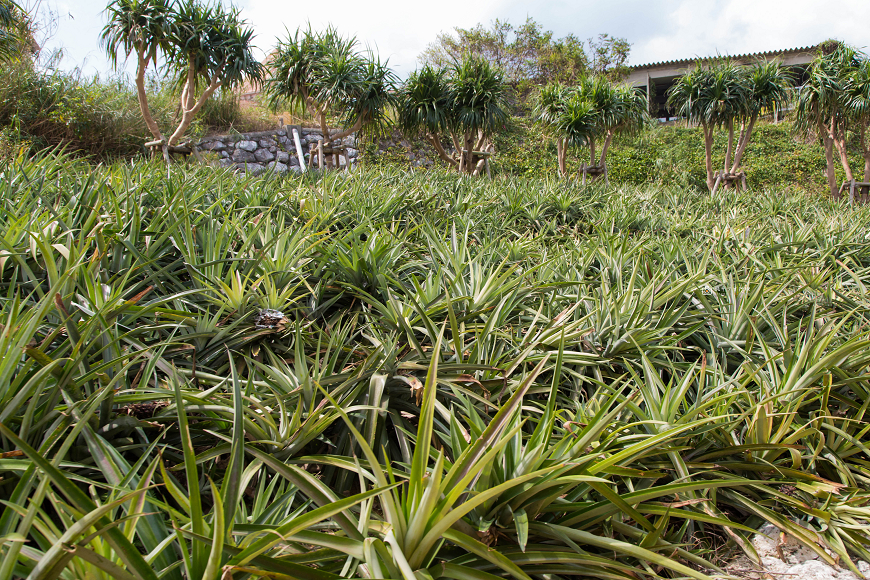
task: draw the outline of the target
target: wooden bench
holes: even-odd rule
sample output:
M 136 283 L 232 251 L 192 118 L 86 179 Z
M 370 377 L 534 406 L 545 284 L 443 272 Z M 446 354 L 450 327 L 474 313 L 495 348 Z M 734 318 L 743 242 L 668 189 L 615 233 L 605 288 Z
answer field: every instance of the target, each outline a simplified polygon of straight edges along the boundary
M 316 155 L 319 170 L 330 166 L 327 160 L 332 159 L 331 167 L 340 168 L 340 158 L 343 156 L 345 160 L 345 164 L 348 171 L 352 171 L 351 160 L 347 152 L 348 147 L 344 145 L 324 145 L 323 140 L 318 140 L 316 145 L 313 143 L 309 144 L 309 155 L 308 166 L 313 169 Z
M 847 186 L 849 186 L 849 201 L 850 205 L 854 205 L 855 201 L 856 190 L 860 188 L 860 194 L 865 197 L 870 193 L 870 182 L 861 182 L 854 180 L 845 180 L 837 193 L 841 195 Z
M 156 140 L 145 143 L 144 147 L 151 150 L 153 157 L 162 152 L 163 157 L 167 163 L 170 162 L 170 155 L 175 154 L 184 157 L 191 155 L 198 161 L 202 161 L 198 148 L 191 143 L 184 143 L 177 145 L 173 145 L 167 146 L 164 140 Z

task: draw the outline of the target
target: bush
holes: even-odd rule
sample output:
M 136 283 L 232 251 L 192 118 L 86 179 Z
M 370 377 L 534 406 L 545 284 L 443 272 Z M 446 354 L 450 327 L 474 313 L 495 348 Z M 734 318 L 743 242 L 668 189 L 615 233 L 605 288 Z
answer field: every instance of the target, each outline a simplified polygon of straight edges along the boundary
M 42 68 L 27 58 L 9 63 L 0 73 L 0 127 L 4 144 L 16 143 L 31 148 L 40 149 L 63 145 L 69 151 L 101 161 L 137 155 L 143 152 L 143 144 L 150 136 L 142 118 L 135 90 L 130 81 L 122 76 L 105 79 L 83 77 L 77 73 L 64 72 L 50 67 Z M 274 116 L 259 106 L 242 107 L 237 95 L 230 91 L 221 91 L 207 101 L 188 133 L 194 138 L 210 133 L 257 131 L 274 126 Z M 172 83 L 151 79 L 148 87 L 152 113 L 160 125 L 170 126 L 179 114 L 177 90 Z

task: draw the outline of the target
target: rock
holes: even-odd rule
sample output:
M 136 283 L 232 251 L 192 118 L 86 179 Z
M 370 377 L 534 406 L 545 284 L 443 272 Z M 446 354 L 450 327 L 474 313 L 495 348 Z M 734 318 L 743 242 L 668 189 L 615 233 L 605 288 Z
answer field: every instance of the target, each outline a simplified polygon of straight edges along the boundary
M 269 163 L 267 167 L 277 173 L 284 173 L 288 171 L 288 166 L 283 163 L 274 161 Z
M 255 151 L 258 147 L 257 142 L 253 141 L 245 140 L 237 142 L 236 147 L 246 151 L 251 152 Z
M 339 156 L 339 166 L 343 167 L 347 165 L 347 162 L 345 156 L 341 155 L 343 156 Z
M 242 163 L 248 162 L 248 163 L 257 161 L 255 154 L 248 151 L 244 149 L 236 149 L 232 156 L 232 159 L 237 162 Z
M 358 155 L 358 150 L 351 147 L 348 147 L 347 152 L 350 157 L 357 157 Z
M 291 157 L 289 161 L 289 165 L 294 166 L 299 166 L 299 159 L 296 157 Z
M 785 536 L 784 543 L 780 544 L 780 530 L 771 524 L 765 524 L 752 539 L 752 544 L 761 559 L 763 571 L 747 557 L 743 554 L 729 562 L 725 569 L 735 575 L 745 578 L 793 578 L 801 580 L 858 580 L 857 576 L 846 568 L 837 568 L 829 565 L 819 558 L 817 553 L 801 544 L 792 536 Z M 865 576 L 870 572 L 870 565 L 860 560 L 856 566 Z
M 271 161 L 275 159 L 275 155 L 267 149 L 258 149 L 254 154 L 257 161 L 262 162 L 267 162 Z
M 288 163 L 290 156 L 286 151 L 280 151 L 280 150 L 275 152 L 276 154 L 276 160 L 281 163 Z
M 277 146 L 272 146 L 267 149 L 272 153 L 276 153 L 277 151 Z
M 356 144 L 356 140 L 355 135 L 351 135 L 344 138 L 344 145 L 349 146 L 353 146 Z
M 217 151 L 225 149 L 226 145 L 221 141 L 214 141 L 205 143 L 199 145 L 199 149 L 211 151 Z
M 227 158 L 229 157 L 229 153 L 225 150 L 223 151 L 221 151 L 220 154 L 222 158 Z
M 294 173 L 301 174 L 303 171 L 302 167 L 297 164 L 298 165 L 293 165 L 289 166 L 289 170 Z
M 223 158 L 219 160 L 219 163 L 221 167 L 233 167 L 235 164 L 231 159 L 227 158 Z
M 260 175 L 266 171 L 266 167 L 256 163 L 251 164 L 238 165 L 238 167 L 248 174 L 254 176 Z
M 307 137 L 308 142 L 311 143 L 315 143 L 318 141 L 323 139 L 323 135 L 319 134 L 309 134 Z
M 266 139 L 261 139 L 259 142 L 260 147 L 265 148 L 273 147 L 277 144 L 275 140 L 271 138 L 264 138 Z

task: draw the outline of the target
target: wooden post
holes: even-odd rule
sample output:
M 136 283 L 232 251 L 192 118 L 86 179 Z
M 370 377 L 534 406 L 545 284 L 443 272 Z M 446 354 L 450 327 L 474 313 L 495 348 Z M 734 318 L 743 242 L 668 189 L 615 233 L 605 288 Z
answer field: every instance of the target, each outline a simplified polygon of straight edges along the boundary
M 651 87 L 650 89 L 651 82 L 651 78 L 648 72 L 646 76 L 647 84 L 647 113 L 650 114 L 651 110 Z
M 484 158 L 486 170 L 488 178 L 490 179 L 492 178 L 490 165 L 489 158 L 490 157 L 486 157 Z
M 854 205 L 855 199 L 855 194 L 856 182 L 854 179 L 850 181 L 849 199 L 850 206 Z
M 318 166 L 321 171 L 324 167 L 323 148 L 323 139 L 318 140 L 317 146 L 318 156 Z
M 299 163 L 303 173 L 307 171 L 307 165 L 306 165 L 302 148 L 300 139 L 299 132 L 296 128 L 292 128 L 292 133 L 297 153 L 299 159 Z

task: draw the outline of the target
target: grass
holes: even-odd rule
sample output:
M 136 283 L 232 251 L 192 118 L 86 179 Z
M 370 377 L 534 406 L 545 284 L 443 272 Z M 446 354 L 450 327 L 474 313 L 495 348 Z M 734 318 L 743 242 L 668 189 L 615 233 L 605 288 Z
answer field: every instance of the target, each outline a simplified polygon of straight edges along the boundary
M 870 391 L 867 285 L 870 281 L 870 211 L 787 191 L 722 192 L 715 198 L 682 187 L 583 188 L 564 181 L 509 178 L 476 181 L 441 172 L 409 173 L 375 170 L 321 176 L 245 178 L 207 168 L 166 167 L 137 163 L 94 167 L 63 155 L 6 160 L 0 189 L 0 377 L 0 578 L 432 578 L 477 579 L 695 577 L 718 574 L 718 552 L 752 548 L 746 538 L 769 521 L 828 561 L 855 570 L 854 559 L 869 559 L 867 419 Z
M 0 155 L 5 150 L 16 150 L 22 145 L 35 151 L 61 145 L 77 155 L 97 161 L 109 161 L 140 156 L 150 135 L 142 118 L 134 86 L 127 78 L 86 78 L 75 72 L 66 72 L 26 59 L 5 63 L 0 73 Z M 234 93 L 219 92 L 206 103 L 188 133 L 193 139 L 206 134 L 255 131 L 274 128 L 278 118 L 257 104 L 242 104 Z M 172 126 L 178 113 L 177 88 L 169 81 L 158 82 L 151 78 L 149 100 L 154 117 L 162 127 Z

